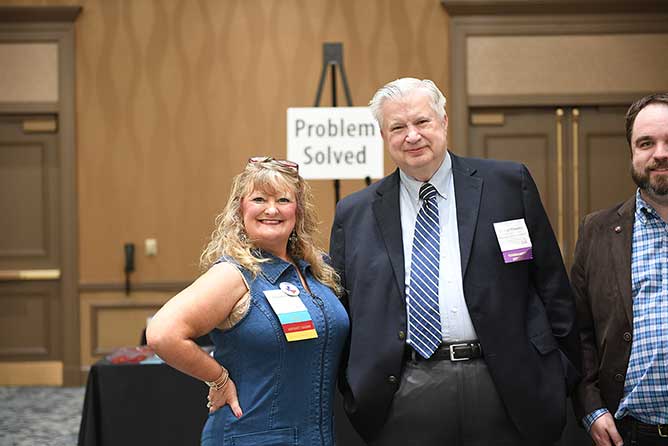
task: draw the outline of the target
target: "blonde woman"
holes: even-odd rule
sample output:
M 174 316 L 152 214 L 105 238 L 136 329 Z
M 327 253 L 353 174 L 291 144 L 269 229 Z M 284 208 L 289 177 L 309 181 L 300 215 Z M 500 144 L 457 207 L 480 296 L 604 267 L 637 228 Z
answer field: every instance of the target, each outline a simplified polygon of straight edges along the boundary
M 348 317 L 337 297 L 339 286 L 337 273 L 323 260 L 323 254 L 314 243 L 317 224 L 310 189 L 298 173 L 298 164 L 266 157 L 250 158 L 243 172 L 235 177 L 227 205 L 218 217 L 211 241 L 201 256 L 201 265 L 207 271 L 192 284 L 165 304 L 152 320 L 147 330 L 147 342 L 168 364 L 207 383 L 210 388 L 207 405 L 210 412 L 201 437 L 201 445 L 334 445 L 332 408 L 338 364 L 349 329 Z M 215 345 L 213 357 L 201 350 L 193 340 L 208 332 Z

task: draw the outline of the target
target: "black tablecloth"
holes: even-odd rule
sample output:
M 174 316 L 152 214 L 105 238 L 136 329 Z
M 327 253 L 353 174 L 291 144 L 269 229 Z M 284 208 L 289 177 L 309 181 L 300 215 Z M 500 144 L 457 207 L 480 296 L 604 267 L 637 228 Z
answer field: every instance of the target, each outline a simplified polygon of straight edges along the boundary
M 200 434 L 207 415 L 206 400 L 208 389 L 205 384 L 164 364 L 129 364 L 115 365 L 104 360 L 92 365 L 88 378 L 78 442 L 79 446 L 94 446 L 199 445 Z
M 206 401 L 208 390 L 205 384 L 164 364 L 126 364 L 116 365 L 104 360 L 92 365 L 88 378 L 78 442 L 79 446 L 145 446 L 149 445 L 180 446 L 199 445 L 201 431 L 207 416 Z M 335 412 L 337 444 L 344 446 L 360 446 L 364 444 L 353 430 L 343 411 L 340 397 L 337 392 Z

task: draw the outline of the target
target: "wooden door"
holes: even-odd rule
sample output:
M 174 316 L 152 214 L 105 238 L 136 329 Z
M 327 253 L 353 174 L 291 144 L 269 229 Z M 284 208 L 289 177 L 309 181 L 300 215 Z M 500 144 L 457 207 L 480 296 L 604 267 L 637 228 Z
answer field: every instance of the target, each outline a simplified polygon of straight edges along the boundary
M 470 153 L 477 157 L 512 160 L 524 163 L 530 170 L 539 190 L 545 208 L 560 245 L 566 266 L 569 271 L 580 220 L 587 214 L 598 209 L 608 207 L 631 196 L 635 189 L 629 173 L 630 152 L 625 139 L 624 124 L 625 107 L 553 107 L 521 108 L 478 108 L 471 111 L 469 129 Z M 558 446 L 583 446 L 592 443 L 586 433 L 581 429 L 569 404 L 568 422 Z
M 27 381 L 48 384 L 62 384 L 62 310 L 60 288 L 60 251 L 59 160 L 55 117 L 0 116 L 0 364 L 4 365 L 3 381 L 7 384 L 22 384 Z
M 563 246 L 563 225 L 559 225 L 560 217 L 563 213 L 563 194 L 559 194 L 559 189 L 563 189 L 563 177 L 558 174 L 559 155 L 558 150 L 556 110 L 548 108 L 511 108 L 509 109 L 481 109 L 472 111 L 469 138 L 471 155 L 476 157 L 517 161 L 525 164 L 529 169 L 535 181 L 548 216 L 559 241 Z
M 568 177 L 571 184 L 572 205 L 571 226 L 576 228 L 583 217 L 592 212 L 609 207 L 632 196 L 635 192 L 636 186 L 631 178 L 631 152 L 625 136 L 625 115 L 627 107 L 592 107 L 571 109 L 572 121 L 571 129 L 577 136 L 570 145 L 573 160 Z
M 625 107 L 515 107 L 511 108 L 481 108 L 471 110 L 469 130 L 470 152 L 472 156 L 519 161 L 527 165 L 536 183 L 549 218 L 560 245 L 566 265 L 570 268 L 579 223 L 586 214 L 610 206 L 631 196 L 635 188 L 629 174 L 630 152 L 625 139 L 624 124 Z

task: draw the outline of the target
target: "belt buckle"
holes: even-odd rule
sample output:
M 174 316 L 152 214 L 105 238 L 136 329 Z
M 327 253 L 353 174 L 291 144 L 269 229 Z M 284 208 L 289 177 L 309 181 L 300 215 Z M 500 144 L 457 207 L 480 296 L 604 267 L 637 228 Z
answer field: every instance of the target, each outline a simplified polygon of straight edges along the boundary
M 668 424 L 658 424 L 657 427 L 658 433 L 660 437 L 664 438 L 668 438 Z M 664 430 L 665 428 L 665 432 Z
M 469 360 L 472 358 L 468 357 L 460 358 L 455 358 L 454 355 L 454 348 L 459 347 L 465 347 L 469 345 L 468 343 L 461 343 L 457 344 L 453 344 L 449 345 L 450 356 L 450 360 L 453 361 L 462 361 Z

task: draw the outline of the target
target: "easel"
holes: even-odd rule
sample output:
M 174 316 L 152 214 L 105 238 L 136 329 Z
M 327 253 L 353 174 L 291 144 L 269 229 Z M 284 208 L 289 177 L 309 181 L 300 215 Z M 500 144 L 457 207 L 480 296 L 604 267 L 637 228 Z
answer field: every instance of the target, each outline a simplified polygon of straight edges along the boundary
M 319 108 L 325 79 L 328 67 L 330 68 L 331 78 L 332 106 L 338 107 L 337 94 L 337 79 L 336 68 L 338 67 L 341 74 L 347 106 L 352 106 L 352 100 L 347 80 L 343 63 L 343 47 L 341 42 L 334 43 L 323 43 L 323 65 L 320 78 L 315 100 L 314 106 Z M 335 198 L 335 202 L 338 203 L 340 196 L 340 180 L 335 178 L 334 182 Z M 368 175 L 365 180 L 367 186 L 371 183 L 371 179 Z

